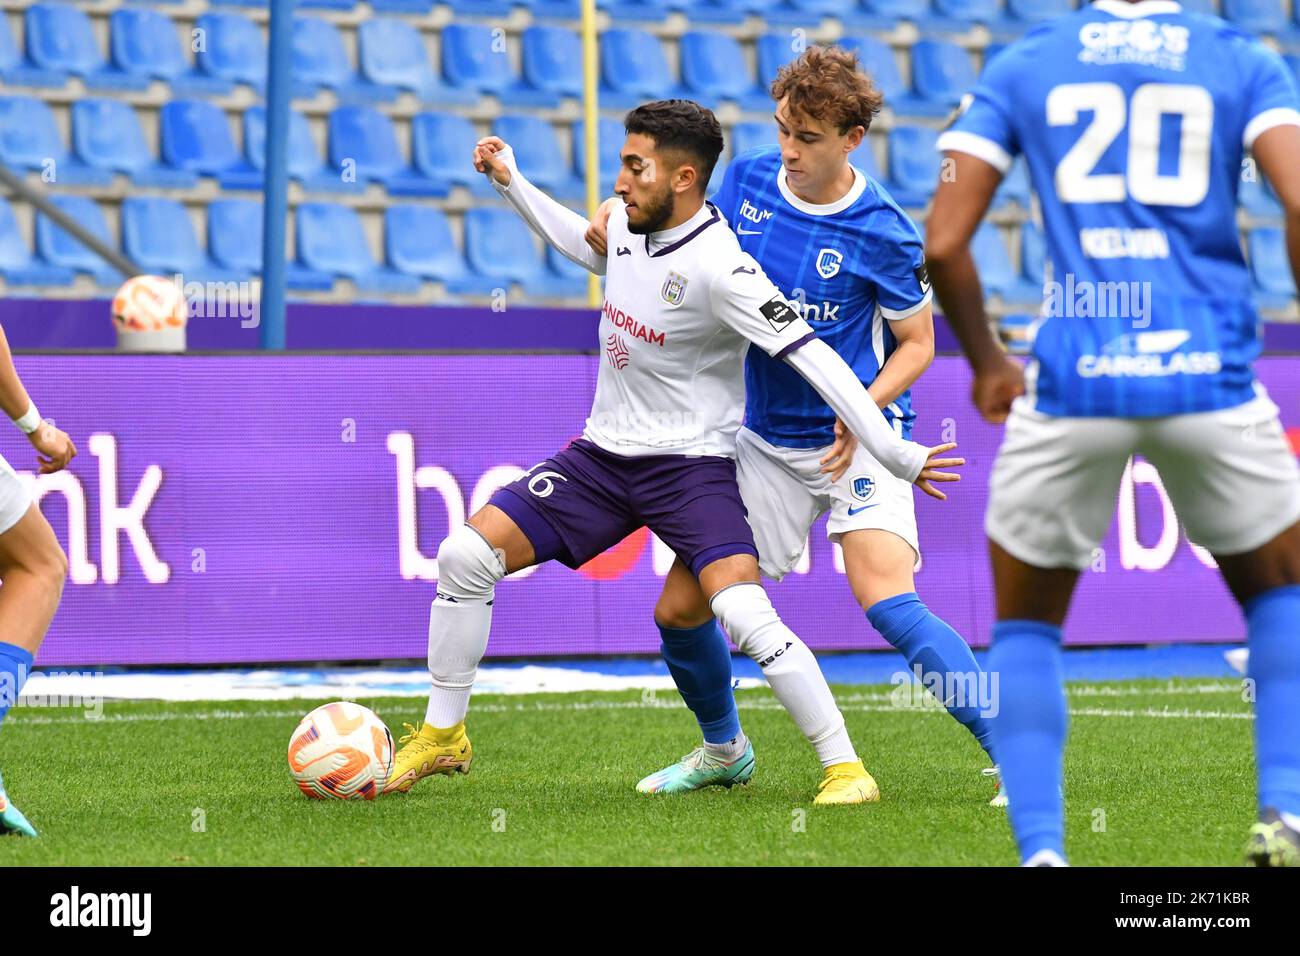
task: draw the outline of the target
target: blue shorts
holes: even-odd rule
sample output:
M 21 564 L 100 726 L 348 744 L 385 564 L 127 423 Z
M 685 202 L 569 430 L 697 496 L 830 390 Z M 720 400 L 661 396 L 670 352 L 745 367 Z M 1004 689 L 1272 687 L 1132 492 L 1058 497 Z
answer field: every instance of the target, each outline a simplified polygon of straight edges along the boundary
M 735 461 L 724 457 L 670 455 L 627 457 L 613 454 L 581 438 L 513 482 L 498 489 L 489 501 L 511 517 L 533 544 L 537 564 L 554 559 L 575 569 L 645 525 L 684 561 L 697 577 L 702 568 L 721 558 L 737 554 L 758 555 L 737 484 Z

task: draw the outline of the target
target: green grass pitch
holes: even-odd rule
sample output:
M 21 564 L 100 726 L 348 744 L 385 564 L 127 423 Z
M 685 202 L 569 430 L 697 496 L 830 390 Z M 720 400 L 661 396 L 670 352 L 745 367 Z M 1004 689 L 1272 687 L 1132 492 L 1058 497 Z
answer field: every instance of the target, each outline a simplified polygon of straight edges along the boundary
M 0 766 L 10 795 L 42 832 L 40 840 L 0 840 L 0 865 L 714 865 L 1013 865 L 1016 861 L 1005 812 L 986 805 L 993 787 L 979 772 L 987 763 L 971 737 L 941 711 L 896 707 L 886 687 L 836 687 L 856 746 L 882 787 L 882 803 L 818 809 L 811 804 L 821 768 L 794 726 L 767 689 L 739 692 L 742 720 L 757 749 L 757 772 L 750 786 L 671 797 L 637 795 L 635 781 L 691 749 L 699 732 L 675 694 L 630 692 L 475 697 L 468 725 L 476 756 L 469 776 L 427 778 L 410 793 L 368 802 L 310 801 L 298 792 L 287 771 L 285 752 L 290 733 L 315 701 L 184 703 L 106 701 L 102 719 L 88 722 L 77 709 L 20 707 L 12 711 L 0 737 Z M 1238 865 L 1255 806 L 1251 725 L 1239 681 L 1072 683 L 1070 744 L 1066 763 L 1068 848 L 1075 865 Z M 397 734 L 422 714 L 422 700 L 366 699 Z

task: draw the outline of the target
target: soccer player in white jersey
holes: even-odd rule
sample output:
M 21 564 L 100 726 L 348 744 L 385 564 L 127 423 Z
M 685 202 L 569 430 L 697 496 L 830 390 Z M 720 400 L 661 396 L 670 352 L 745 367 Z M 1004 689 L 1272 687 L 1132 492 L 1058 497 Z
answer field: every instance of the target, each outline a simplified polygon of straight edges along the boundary
M 997 619 L 988 667 L 1001 676 L 993 743 L 1010 796 L 1011 821 L 1025 865 L 1063 865 L 1062 760 L 1067 721 L 1061 662 L 1062 627 L 1080 570 L 1088 566 L 1113 516 L 1118 487 L 1130 455 L 1142 454 L 1155 465 L 1189 538 L 1210 551 L 1245 615 L 1256 696 L 1255 726 L 1260 817 L 1251 834 L 1247 858 L 1257 865 L 1300 865 L 1300 472 L 1274 405 L 1251 370 L 1260 347 L 1251 283 L 1236 226 L 1237 182 L 1248 149 L 1283 202 L 1291 270 L 1300 279 L 1300 99 L 1294 77 L 1276 54 L 1217 17 L 1184 12 L 1173 0 L 1103 0 L 1036 28 L 988 63 L 965 109 L 938 143 L 956 165 L 938 186 L 928 229 L 927 255 L 937 295 L 975 371 L 974 400 L 984 418 L 1008 425 L 993 471 L 986 522 L 997 594 Z M 1025 373 L 1000 350 L 987 321 L 969 241 L 1016 152 L 1024 153 L 1042 208 L 1053 275 Z
M 57 610 L 67 572 L 67 559 L 49 523 L 32 500 L 31 494 L 8 463 L 0 456 L 0 726 L 14 704 L 31 669 L 35 655 Z M 64 469 L 77 452 L 69 437 L 51 423 L 43 421 L 16 372 L 5 333 L 0 328 L 0 407 L 27 437 L 36 451 L 39 474 L 48 474 Z M 36 830 L 8 798 L 0 778 L 0 835 L 37 836 Z
M 439 589 L 429 617 L 429 665 L 433 684 L 424 724 L 405 736 L 387 791 L 407 791 L 422 776 L 468 770 L 472 752 L 464 724 L 475 673 L 488 641 L 495 584 L 512 571 L 555 559 L 574 569 L 644 525 L 673 549 L 700 581 L 715 613 L 741 648 L 755 658 L 775 660 L 765 670 L 777 696 L 785 702 L 782 662 L 808 650 L 776 615 L 759 581 L 757 554 L 735 478 L 736 436 L 744 406 L 743 356 L 749 342 L 790 363 L 818 389 L 851 430 L 893 474 L 935 492 L 930 482 L 957 478 L 939 469 L 961 462 L 942 457 L 951 444 L 928 449 L 903 439 L 891 430 L 850 368 L 811 330 L 740 246 L 703 193 L 722 146 L 721 130 L 713 113 L 687 100 L 648 103 L 628 114 L 616 190 L 626 203 L 609 221 L 610 257 L 596 256 L 584 239 L 588 221 L 539 191 L 518 172 L 509 145 L 491 136 L 476 146 L 475 163 L 532 228 L 569 258 L 608 278 L 599 334 L 602 356 L 593 408 L 581 438 L 495 493 L 489 503 L 443 541 L 438 552 Z M 733 760 L 731 783 L 745 783 L 753 770 L 752 747 Z
M 909 390 L 934 358 L 931 297 L 919 231 L 881 185 L 851 164 L 855 149 L 872 149 L 865 136 L 883 99 L 850 51 L 813 45 L 780 70 L 772 86 L 778 142 L 734 157 L 713 200 L 742 246 L 801 312 L 804 319 L 854 370 L 893 429 L 909 439 L 915 415 Z M 942 702 L 992 759 L 987 721 L 978 695 L 984 681 L 968 643 L 921 601 L 913 578 L 920 551 L 911 485 L 894 477 L 837 425 L 835 413 L 792 368 L 752 348 L 746 358 L 746 414 L 737 439 L 737 476 L 765 576 L 780 581 L 800 562 L 814 521 L 828 511 L 827 536 L 842 547 L 849 586 L 872 626 L 904 655 L 909 668 L 929 686 L 943 687 Z M 654 615 L 668 668 L 705 736 L 702 748 L 640 782 L 645 793 L 688 792 L 726 779 L 727 762 L 742 736 L 731 683 L 731 652 L 695 579 L 679 560 L 669 572 Z M 878 787 L 859 759 L 834 698 L 813 656 L 784 664 L 803 672 L 804 690 L 793 697 L 792 717 L 812 744 L 823 767 L 821 795 L 828 802 L 867 802 L 878 798 Z M 607 249 L 599 214 L 589 237 L 598 253 Z

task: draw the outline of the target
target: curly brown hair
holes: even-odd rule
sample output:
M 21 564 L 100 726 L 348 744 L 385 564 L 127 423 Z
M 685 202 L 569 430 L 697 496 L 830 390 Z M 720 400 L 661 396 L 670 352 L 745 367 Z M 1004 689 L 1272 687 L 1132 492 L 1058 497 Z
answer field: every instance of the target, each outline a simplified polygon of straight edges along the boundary
M 858 124 L 868 130 L 872 121 L 882 108 L 884 96 L 862 69 L 855 53 L 838 47 L 809 46 L 797 59 L 780 68 L 770 90 L 772 98 L 777 101 L 788 97 L 787 108 L 808 118 L 835 125 L 842 136 Z

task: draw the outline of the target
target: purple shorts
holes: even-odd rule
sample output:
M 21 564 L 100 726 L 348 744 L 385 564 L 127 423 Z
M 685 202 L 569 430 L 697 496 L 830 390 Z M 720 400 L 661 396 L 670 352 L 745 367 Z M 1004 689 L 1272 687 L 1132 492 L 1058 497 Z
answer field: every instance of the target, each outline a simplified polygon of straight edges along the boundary
M 498 489 L 489 501 L 511 517 L 533 544 L 538 564 L 554 559 L 572 568 L 579 567 L 641 527 L 648 527 L 681 558 L 695 575 L 710 562 L 736 554 L 758 555 L 739 491 L 734 460 L 722 457 L 670 455 L 630 457 L 615 455 L 581 438 L 515 481 Z

